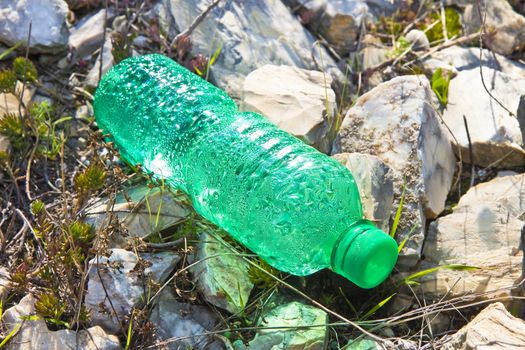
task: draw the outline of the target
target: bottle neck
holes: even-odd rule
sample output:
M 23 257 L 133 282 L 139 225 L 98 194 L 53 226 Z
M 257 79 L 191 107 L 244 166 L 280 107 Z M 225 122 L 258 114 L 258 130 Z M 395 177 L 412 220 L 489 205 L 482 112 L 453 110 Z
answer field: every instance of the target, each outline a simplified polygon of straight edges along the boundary
M 334 247 L 331 259 L 331 269 L 335 272 L 343 276 L 359 286 L 363 288 L 371 288 L 376 286 L 382 282 L 391 272 L 397 260 L 397 244 L 394 239 L 381 230 L 374 226 L 372 222 L 365 220 L 360 220 L 352 225 L 346 232 L 342 233 Z

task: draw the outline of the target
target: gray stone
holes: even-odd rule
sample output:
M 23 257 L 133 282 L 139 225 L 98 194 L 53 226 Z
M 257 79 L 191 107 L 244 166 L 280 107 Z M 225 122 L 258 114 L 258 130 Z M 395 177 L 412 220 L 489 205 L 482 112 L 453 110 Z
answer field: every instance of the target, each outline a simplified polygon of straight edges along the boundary
M 350 51 L 355 49 L 356 40 L 359 34 L 360 28 L 366 17 L 371 17 L 368 13 L 368 7 L 365 1 L 345 0 L 337 0 L 333 1 L 323 0 L 303 1 L 297 0 L 288 2 L 293 9 L 301 8 L 302 18 L 303 22 L 313 31 L 323 36 L 334 48 L 340 55 L 346 55 Z
M 28 85 L 24 86 L 21 82 L 17 82 L 15 90 L 16 94 L 10 93 L 0 93 L 0 116 L 3 116 L 5 114 L 18 114 L 20 109 L 20 102 L 19 97 L 22 92 L 22 88 L 24 88 L 23 97 L 23 101 L 22 110 L 24 110 L 23 106 L 28 106 L 32 99 L 35 94 L 36 89 Z
M 171 290 L 167 287 L 159 296 L 158 302 L 152 310 L 150 320 L 156 328 L 156 333 L 159 347 L 162 342 L 169 341 L 165 345 L 165 349 L 171 349 L 175 350 L 191 348 L 197 350 L 205 350 L 222 349 L 219 343 L 210 336 L 205 335 L 206 332 L 212 331 L 219 321 L 217 316 L 210 310 L 204 306 L 188 304 L 177 301 Z
M 394 340 L 385 340 L 381 342 L 380 342 L 367 337 L 355 340 L 350 340 L 347 345 L 344 349 L 347 350 L 388 350 L 392 349 L 403 350 L 417 350 L 418 348 L 417 344 L 413 342 L 406 340 L 398 338 Z
M 94 87 L 98 86 L 100 71 L 101 62 L 100 61 L 100 57 L 102 54 L 102 75 L 108 71 L 114 65 L 114 61 L 112 53 L 112 43 L 109 31 L 106 34 L 106 39 L 102 48 L 102 52 L 99 53 L 93 66 L 88 73 L 85 82 L 86 86 Z
M 433 53 L 429 58 L 423 61 L 423 65 L 429 72 L 433 72 L 438 68 L 443 68 L 454 72 L 455 73 L 466 70 L 479 69 L 480 61 L 480 52 L 479 48 L 473 47 L 462 47 L 456 45 Z M 507 58 L 501 55 L 483 48 L 482 53 L 482 66 L 510 75 L 516 78 L 520 77 L 525 79 L 525 65 Z
M 267 64 L 296 66 L 300 68 L 325 71 L 338 81 L 343 81 L 344 77 L 325 49 L 313 44 L 315 40 L 291 13 L 280 0 L 244 0 L 246 1 L 223 2 L 212 10 L 191 35 L 193 46 L 192 53 L 210 56 L 221 43 L 222 49 L 211 70 L 213 79 L 217 85 L 236 99 L 240 99 L 245 77 L 254 70 Z M 210 3 L 206 0 L 191 1 L 187 0 L 164 0 L 179 31 L 185 30 L 193 21 Z
M 522 148 L 523 140 L 518 119 L 511 115 L 489 96 L 484 87 L 478 69 L 462 71 L 450 81 L 447 107 L 443 114 L 443 119 L 457 141 L 461 150 L 463 161 L 486 167 L 491 166 L 501 168 L 525 165 L 525 152 Z M 485 83 L 491 94 L 513 113 L 517 112 L 521 93 L 525 90 L 525 79 L 511 76 L 485 67 L 483 71 Z M 463 119 L 464 115 L 467 120 L 474 158 L 474 160 L 470 160 L 469 143 Z
M 77 23 L 75 25 L 71 30 L 71 34 L 69 38 L 69 45 L 74 51 L 77 57 L 81 58 L 90 55 L 101 46 L 103 39 L 105 27 L 106 10 L 102 9 L 97 12 L 87 16 Z
M 186 219 L 190 214 L 191 210 L 189 204 L 185 204 L 175 193 L 168 189 L 163 189 L 159 187 L 155 187 L 151 188 L 145 185 L 139 185 L 130 188 L 116 195 L 113 206 L 108 207 L 109 203 L 107 199 L 98 200 L 86 209 L 85 217 L 85 221 L 98 229 L 109 223 L 109 214 L 116 217 L 124 230 L 119 230 L 110 237 L 110 247 L 126 247 L 129 242 L 129 239 L 134 237 L 143 238 L 153 233 L 158 232 L 174 226 Z
M 505 55 L 509 55 L 515 52 L 521 51 L 525 46 L 525 18 L 514 11 L 508 1 L 504 0 L 491 0 L 482 3 L 482 13 L 484 18 L 486 13 L 486 26 L 488 35 L 484 41 L 485 45 L 493 51 Z M 479 11 L 476 3 L 466 5 L 462 18 L 463 25 L 467 33 L 474 33 L 480 30 L 483 18 L 480 17 Z M 494 34 L 491 34 L 491 30 L 495 30 Z
M 367 33 L 363 39 L 362 43 L 363 47 L 360 53 L 360 61 L 363 71 L 374 67 L 382 63 L 387 60 L 387 54 L 389 50 L 382 44 L 381 39 L 373 36 Z
M 34 304 L 36 299 L 31 295 L 26 295 L 18 304 L 6 310 L 2 317 L 2 321 L 7 327 L 9 332 L 13 329 L 21 324 L 20 328 L 13 338 L 11 338 L 5 347 L 8 350 L 29 350 L 33 349 L 48 350 L 76 349 L 83 350 L 117 350 L 121 348 L 118 338 L 113 335 L 109 335 L 99 326 L 92 327 L 86 330 L 79 331 L 78 334 L 71 330 L 50 331 L 47 327 L 44 319 L 39 317 L 35 319 L 23 320 L 27 316 L 31 316 L 36 314 Z
M 514 285 L 519 282 L 522 272 L 523 251 L 520 247 L 521 237 L 524 226 L 522 219 L 525 208 L 525 204 L 522 200 L 525 196 L 525 175 L 499 177 L 489 182 L 480 184 L 472 188 L 462 197 L 452 213 L 436 220 L 430 226 L 425 246 L 426 267 L 454 264 L 460 264 L 479 267 L 479 270 L 469 271 L 455 271 L 442 269 L 422 279 L 421 287 L 425 294 L 440 297 L 445 295 L 451 298 L 466 294 L 472 296 L 482 293 L 488 293 L 478 298 L 489 298 L 493 296 L 509 296 Z
M 264 314 L 260 319 L 259 328 L 254 339 L 249 342 L 248 350 L 275 350 L 279 349 L 296 350 L 322 350 L 326 348 L 327 336 L 327 316 L 326 312 L 317 308 L 297 302 L 292 302 L 277 307 Z M 235 347 L 237 350 L 246 349 L 242 344 L 236 342 Z M 276 329 L 276 327 L 283 327 L 283 329 Z M 299 329 L 299 327 L 308 327 Z
M 365 218 L 374 222 L 380 228 L 387 232 L 389 231 L 389 222 L 392 210 L 393 198 L 394 193 L 393 188 L 392 169 L 382 161 L 378 157 L 366 154 L 356 153 L 343 153 L 332 156 L 349 169 L 353 176 L 359 189 L 361 201 L 363 206 L 363 213 Z
M 456 333 L 442 340 L 443 344 L 440 348 L 444 350 L 466 350 L 475 349 L 498 350 L 516 350 L 525 348 L 525 321 L 512 316 L 501 303 L 493 303 L 480 312 L 474 319 Z
M 409 31 L 405 37 L 410 43 L 412 46 L 412 50 L 427 50 L 430 48 L 430 44 L 428 39 L 424 31 L 415 29 L 413 29 Z
M 411 75 L 395 78 L 378 86 L 360 97 L 346 115 L 334 145 L 333 153 L 347 152 L 352 153 L 356 152 L 375 155 L 387 164 L 392 170 L 395 198 L 398 203 L 406 180 L 405 200 L 397 236 L 402 239 L 414 231 L 399 261 L 401 267 L 409 267 L 414 265 L 419 257 L 423 238 L 424 227 L 426 218 L 433 218 L 443 211 L 455 168 L 455 159 L 450 140 L 432 106 L 432 93 L 427 77 Z
M 149 283 L 162 284 L 168 277 L 181 257 L 173 252 L 165 252 L 152 254 L 146 253 L 140 254 L 140 259 L 135 253 L 120 249 L 110 249 L 111 257 L 100 256 L 93 258 L 89 263 L 89 280 L 85 300 L 85 307 L 91 311 L 91 320 L 93 324 L 100 325 L 112 332 L 118 332 L 121 328 L 121 321 L 131 312 L 132 308 L 141 306 L 148 302 L 146 298 L 151 287 Z
M 2 0 L 0 11 L 0 40 L 11 47 L 18 42 L 27 43 L 30 22 L 32 25 L 30 47 L 31 52 L 43 52 L 56 53 L 56 51 L 65 49 L 67 45 L 69 33 L 67 26 L 66 20 L 68 12 L 68 5 L 62 0 Z
M 321 72 L 306 70 L 288 66 L 266 65 L 252 72 L 245 78 L 241 108 L 246 111 L 251 111 L 260 113 L 282 129 L 301 139 L 306 143 L 325 153 L 329 153 L 333 141 L 335 122 L 337 115 L 337 109 L 335 93 L 330 86 L 332 77 Z
M 218 240 L 211 235 L 201 234 L 196 254 L 196 263 L 190 270 L 195 278 L 197 285 L 205 300 L 209 303 L 235 314 L 241 312 L 247 304 L 253 285 L 248 274 L 248 263 L 231 251 L 222 240 Z

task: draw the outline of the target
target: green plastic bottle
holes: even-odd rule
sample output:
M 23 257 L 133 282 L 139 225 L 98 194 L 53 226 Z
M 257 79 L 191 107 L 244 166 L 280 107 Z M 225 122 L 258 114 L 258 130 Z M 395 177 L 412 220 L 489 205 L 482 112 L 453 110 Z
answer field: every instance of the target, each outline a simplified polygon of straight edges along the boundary
M 165 56 L 154 54 L 123 60 L 104 76 L 96 92 L 94 106 L 97 123 L 104 133 L 108 133 L 123 157 L 132 164 L 141 164 L 144 169 L 189 195 L 197 212 L 221 228 L 277 269 L 296 275 L 308 275 L 328 267 L 363 288 L 370 288 L 378 285 L 390 274 L 397 259 L 397 244 L 390 236 L 363 219 L 358 189 L 350 172 L 335 160 L 321 153 L 280 129 L 256 113 L 239 112 L 234 102 L 222 91 Z

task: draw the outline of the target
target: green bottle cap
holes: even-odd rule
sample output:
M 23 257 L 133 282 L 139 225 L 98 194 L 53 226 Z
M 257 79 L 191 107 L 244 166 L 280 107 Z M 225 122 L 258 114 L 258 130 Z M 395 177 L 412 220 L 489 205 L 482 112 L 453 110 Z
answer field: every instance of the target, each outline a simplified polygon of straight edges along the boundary
M 387 234 L 374 226 L 371 222 L 362 220 L 351 226 L 349 230 L 342 235 L 336 245 L 332 255 L 332 270 L 348 279 L 357 285 L 362 288 L 372 288 L 378 285 L 386 279 L 391 272 L 397 260 L 398 254 L 396 241 Z

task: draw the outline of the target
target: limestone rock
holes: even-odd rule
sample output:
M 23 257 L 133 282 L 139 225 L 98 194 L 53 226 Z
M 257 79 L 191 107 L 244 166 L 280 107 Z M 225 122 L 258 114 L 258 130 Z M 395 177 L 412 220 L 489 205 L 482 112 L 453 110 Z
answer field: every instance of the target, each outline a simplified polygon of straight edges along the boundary
M 105 28 L 106 9 L 102 9 L 95 13 L 88 15 L 77 23 L 75 25 L 71 30 L 71 34 L 69 38 L 69 45 L 74 51 L 77 57 L 81 58 L 90 55 L 101 46 Z
M 106 35 L 106 40 L 102 48 L 102 52 L 99 53 L 93 66 L 88 73 L 85 81 L 85 85 L 92 87 L 97 87 L 99 79 L 101 62 L 100 61 L 100 57 L 102 54 L 102 75 L 108 71 L 114 64 L 112 52 L 112 43 L 109 31 Z
M 525 321 L 512 316 L 501 303 L 493 303 L 480 312 L 476 317 L 454 335 L 449 336 L 444 339 L 441 349 L 446 350 L 466 350 L 475 349 L 502 350 L 521 349 L 525 348 Z
M 485 45 L 495 52 L 505 55 L 509 55 L 514 52 L 521 51 L 525 46 L 525 32 L 523 29 L 525 26 L 525 18 L 514 11 L 508 1 L 504 0 L 493 0 L 482 3 L 482 12 L 484 18 L 486 13 L 486 27 L 489 35 L 484 41 Z M 480 29 L 483 19 L 480 15 L 476 2 L 466 5 L 462 18 L 463 24 L 467 33 L 475 33 Z M 495 29 L 495 35 L 490 35 L 490 27 Z
M 69 32 L 67 26 L 66 20 L 68 12 L 68 5 L 62 0 L 3 0 L 0 9 L 0 40 L 11 47 L 18 42 L 26 43 L 28 37 L 30 21 L 32 24 L 30 46 L 31 52 L 48 52 L 52 53 L 66 48 Z
M 6 345 L 6 350 L 28 350 L 32 349 L 51 350 L 73 349 L 86 350 L 117 350 L 121 348 L 118 338 L 113 335 L 109 335 L 99 326 L 92 327 L 86 330 L 82 330 L 78 334 L 71 330 L 50 331 L 47 327 L 44 319 L 40 318 L 36 319 L 24 320 L 25 316 L 35 315 L 35 298 L 31 295 L 27 295 L 16 305 L 5 311 L 2 320 L 7 327 L 9 331 L 21 324 L 23 324 L 16 334 Z
M 152 254 L 144 253 L 140 255 L 140 261 L 135 253 L 120 249 L 111 249 L 109 258 L 101 255 L 90 260 L 89 279 L 85 300 L 86 309 L 91 310 L 91 319 L 94 324 L 101 325 L 106 329 L 113 332 L 119 331 L 121 326 L 119 322 L 134 308 L 144 304 L 149 281 L 154 283 L 161 284 L 165 281 L 180 259 L 180 256 L 172 252 L 165 252 Z
M 425 294 L 440 297 L 445 295 L 452 297 L 468 294 L 490 292 L 485 298 L 495 295 L 509 296 L 513 287 L 519 282 L 522 272 L 523 251 L 520 247 L 521 237 L 524 226 L 522 219 L 525 207 L 521 200 L 525 195 L 525 174 L 497 178 L 487 183 L 480 184 L 470 189 L 461 199 L 452 213 L 438 219 L 431 224 L 425 246 L 426 263 L 435 266 L 453 264 L 461 264 L 479 267 L 479 270 L 469 271 L 454 271 L 442 269 L 422 279 L 421 286 Z
M 375 155 L 387 164 L 392 170 L 395 199 L 399 202 L 405 177 L 406 183 L 406 193 L 401 220 L 397 236 L 401 239 L 414 230 L 405 252 L 400 258 L 400 266 L 410 267 L 415 264 L 420 255 L 425 222 L 426 218 L 433 218 L 443 211 L 447 195 L 450 188 L 455 167 L 455 159 L 450 140 L 432 106 L 432 93 L 427 77 L 411 75 L 398 77 L 381 84 L 359 98 L 346 115 L 334 145 L 333 153 L 346 152 L 351 153 L 356 152 Z
M 423 64 L 426 70 L 430 72 L 434 72 L 438 68 L 446 69 L 455 73 L 466 70 L 479 69 L 480 61 L 480 52 L 479 48 L 473 47 L 462 47 L 456 45 L 433 53 L 429 58 L 424 60 Z M 507 58 L 501 55 L 483 48 L 482 53 L 482 66 L 510 75 L 516 78 L 520 77 L 525 79 L 525 65 Z
M 172 340 L 166 344 L 166 348 L 175 350 L 191 348 L 197 350 L 207 350 L 222 349 L 218 343 L 210 336 L 202 335 L 207 332 L 212 331 L 218 322 L 217 316 L 206 307 L 198 305 L 187 304 L 177 301 L 171 290 L 167 287 L 159 296 L 159 300 L 153 309 L 150 316 L 150 320 L 156 328 L 156 334 L 159 342 L 169 339 Z M 179 340 L 173 340 L 173 338 L 183 338 Z
M 0 117 L 6 114 L 11 113 L 18 114 L 20 105 L 19 97 L 17 97 L 21 95 L 22 88 L 24 88 L 23 99 L 23 105 L 27 106 L 31 101 L 35 93 L 35 88 L 28 86 L 23 87 L 23 85 L 21 82 L 17 82 L 16 89 L 16 95 L 12 93 L 0 93 Z
M 525 165 L 525 152 L 522 148 L 523 141 L 518 119 L 511 115 L 489 96 L 483 86 L 478 68 L 462 71 L 450 81 L 447 107 L 443 114 L 443 119 L 457 140 L 459 144 L 464 162 L 471 163 L 482 166 L 512 167 Z M 517 112 L 521 93 L 525 90 L 525 79 L 518 78 L 487 68 L 483 70 L 486 85 L 492 95 L 513 113 Z M 463 119 L 463 114 L 467 120 L 472 145 L 474 160 L 470 160 L 469 144 Z
M 298 13 L 301 20 L 309 29 L 319 34 L 328 41 L 339 54 L 343 56 L 354 50 L 356 45 L 361 28 L 367 21 L 373 21 L 381 15 L 386 15 L 390 14 L 395 10 L 396 6 L 392 4 L 392 1 L 378 0 L 364 1 L 366 0 L 284 0 L 285 4 Z
M 220 241 L 210 235 L 201 234 L 195 261 L 200 261 L 190 270 L 197 282 L 197 285 L 205 300 L 214 305 L 233 313 L 238 313 L 246 306 L 253 284 L 248 275 L 248 264 L 240 257 L 235 255 Z
M 354 153 L 343 153 L 332 156 L 349 169 L 353 176 L 359 189 L 361 201 L 363 206 L 363 213 L 365 218 L 374 222 L 382 229 L 387 232 L 389 231 L 389 222 L 392 209 L 393 199 L 394 194 L 393 190 L 392 171 L 389 166 L 379 159 L 378 157 L 366 154 Z
M 292 302 L 277 307 L 264 314 L 261 320 L 256 336 L 249 344 L 248 350 L 275 350 L 279 349 L 298 350 L 322 350 L 326 348 L 327 336 L 327 315 L 325 311 L 297 302 Z M 246 347 L 240 344 L 235 344 L 237 350 L 246 349 Z M 294 329 L 294 327 L 309 327 L 301 329 Z M 277 327 L 287 327 L 284 329 L 274 329 Z
M 212 54 L 221 43 L 221 52 L 211 70 L 212 77 L 218 86 L 236 99 L 240 99 L 242 91 L 244 79 L 250 72 L 266 64 L 295 66 L 306 69 L 323 70 L 337 80 L 343 81 L 344 77 L 324 48 L 319 49 L 314 43 L 314 39 L 280 0 L 244 0 L 246 1 L 223 2 L 211 11 L 191 35 L 193 45 L 192 54 Z M 188 28 L 193 21 L 210 3 L 206 0 L 164 0 L 179 31 Z
M 412 50 L 427 50 L 430 48 L 430 44 L 428 39 L 424 31 L 415 29 L 412 29 L 407 33 L 406 38 L 411 44 L 412 46 Z
M 108 224 L 108 214 L 110 213 L 118 218 L 119 223 L 127 230 L 127 237 L 122 229 L 115 235 L 110 237 L 112 247 L 126 247 L 128 237 L 139 237 L 143 238 L 152 233 L 161 231 L 176 225 L 186 218 L 190 213 L 190 207 L 184 204 L 172 191 L 158 187 L 149 188 L 147 185 L 137 185 L 117 194 L 113 206 L 108 208 L 108 203 L 107 199 L 99 200 L 92 204 L 86 211 L 85 221 L 96 228 L 100 228 L 104 223 Z
M 330 85 L 332 81 L 331 76 L 315 71 L 311 71 L 289 66 L 282 66 L 266 65 L 252 72 L 245 78 L 242 102 L 242 109 L 246 111 L 259 112 L 282 129 L 301 139 L 310 145 L 325 153 L 330 151 L 333 140 L 333 131 L 337 110 L 335 94 Z
M 417 344 L 411 341 L 406 340 L 399 338 L 392 341 L 391 339 L 380 342 L 367 337 L 357 340 L 350 340 L 344 350 L 385 350 L 389 349 L 404 350 L 414 350 L 418 349 Z
M 300 9 L 299 13 L 302 20 L 311 30 L 323 36 L 334 48 L 340 55 L 344 55 L 355 48 L 356 40 L 359 34 L 360 28 L 366 16 L 370 16 L 368 13 L 368 7 L 364 1 L 343 1 L 339 0 L 333 1 L 322 0 L 306 1 L 295 0 L 297 1 L 286 1 L 292 9 Z

